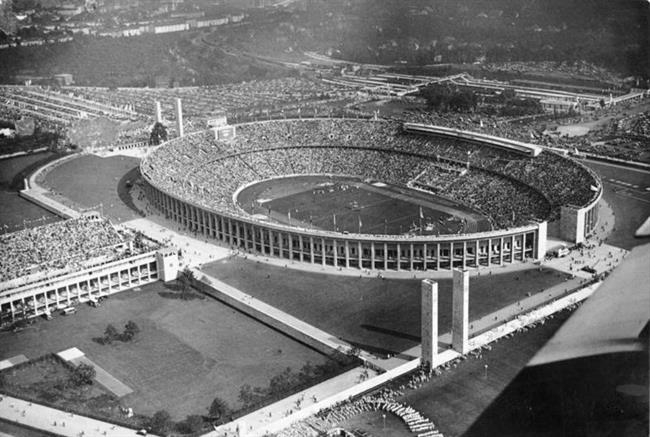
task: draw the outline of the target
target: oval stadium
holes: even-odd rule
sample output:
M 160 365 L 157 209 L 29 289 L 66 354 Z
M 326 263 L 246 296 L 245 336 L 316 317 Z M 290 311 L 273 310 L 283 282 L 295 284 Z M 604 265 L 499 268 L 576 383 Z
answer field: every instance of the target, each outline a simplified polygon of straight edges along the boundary
M 556 237 L 579 243 L 591 232 L 597 221 L 597 204 L 602 194 L 601 181 L 590 169 L 558 152 L 525 143 L 453 129 L 387 120 L 322 118 L 263 121 L 216 128 L 169 140 L 143 160 L 140 166 L 150 201 L 166 216 L 197 232 L 237 249 L 298 262 L 345 268 L 388 270 L 435 270 L 500 265 L 544 258 L 548 238 Z

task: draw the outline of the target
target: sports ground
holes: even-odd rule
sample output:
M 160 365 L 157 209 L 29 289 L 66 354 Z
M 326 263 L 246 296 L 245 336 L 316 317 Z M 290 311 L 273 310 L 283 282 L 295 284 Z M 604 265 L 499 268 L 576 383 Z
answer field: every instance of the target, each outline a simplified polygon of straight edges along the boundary
M 131 407 L 140 414 L 150 415 L 164 408 L 178 421 L 190 414 L 205 414 L 214 397 L 219 396 L 233 408 L 239 408 L 238 396 L 241 385 L 266 387 L 272 377 L 283 372 L 288 367 L 298 372 L 306 362 L 316 365 L 331 361 L 327 356 L 307 347 L 245 315 L 209 298 L 185 301 L 169 297 L 176 292 L 159 283 L 144 286 L 140 291 L 127 291 L 114 295 L 98 308 L 79 306 L 77 314 L 66 316 L 56 315 L 52 321 L 39 320 L 19 333 L 0 331 L 0 360 L 24 353 L 29 359 L 75 347 L 85 353 L 87 357 L 134 391 L 122 399 L 122 405 Z M 128 343 L 117 342 L 110 345 L 99 345 L 93 338 L 102 336 L 107 324 L 111 323 L 121 331 L 128 320 L 132 320 L 142 329 L 135 341 Z
M 264 181 L 246 188 L 240 192 L 237 199 L 241 207 L 250 213 L 281 223 L 308 228 L 352 233 L 397 235 L 401 234 L 430 235 L 485 231 L 490 229 L 489 221 L 479 213 L 450 200 L 411 189 L 393 186 L 375 181 L 362 181 L 357 178 L 321 176 L 297 176 Z
M 136 410 L 147 415 L 164 407 L 178 420 L 189 414 L 202 414 L 216 394 L 235 406 L 241 384 L 264 386 L 287 366 L 298 369 L 307 361 L 315 364 L 326 357 L 217 302 L 205 300 L 185 302 L 160 296 L 166 291 L 161 284 L 154 284 L 139 292 L 127 292 L 113 297 L 99 309 L 84 307 L 75 316 L 40 322 L 18 334 L 0 333 L 0 359 L 22 353 L 30 358 L 76 346 L 94 361 L 136 391 L 123 399 Z M 419 280 L 380 279 L 368 276 L 356 277 L 309 273 L 235 258 L 225 262 L 206 266 L 207 271 L 241 290 L 358 346 L 377 353 L 395 353 L 420 344 Z M 104 214 L 117 222 L 140 216 L 133 208 L 126 184 L 137 173 L 137 160 L 124 157 L 103 158 L 87 156 L 72 160 L 48 174 L 46 181 L 54 190 L 86 207 L 104 203 Z M 470 285 L 470 321 L 554 284 L 573 283 L 557 271 L 532 269 L 472 278 Z M 491 399 L 484 398 L 461 381 L 478 378 L 481 368 L 472 368 L 428 393 L 444 394 L 446 403 L 457 408 L 443 411 L 443 402 L 431 403 L 424 399 L 408 399 L 416 408 L 435 421 L 446 423 L 459 422 L 458 428 L 451 427 L 448 432 L 460 431 L 463 413 L 473 418 Z M 605 180 L 605 197 L 617 213 L 616 228 L 609 241 L 624 248 L 641 243 L 630 238 L 629 230 L 649 211 L 645 197 L 631 196 L 630 191 Z M 91 337 L 100 336 L 109 322 L 121 328 L 127 320 L 134 320 L 143 330 L 141 338 L 133 344 L 97 345 Z M 377 194 L 372 185 L 359 189 L 353 198 L 338 202 L 337 223 L 347 223 L 351 232 L 358 232 L 358 213 L 349 207 L 352 201 L 366 207 L 373 204 L 362 197 Z M 313 198 L 312 188 L 294 193 L 286 191 L 274 196 L 258 193 L 253 199 L 273 198 L 272 219 L 287 222 L 289 209 L 302 197 Z M 436 213 L 425 204 L 410 200 L 391 208 L 384 204 L 384 213 L 399 215 L 406 210 L 403 227 L 418 221 L 420 204 L 426 217 Z M 440 282 L 440 332 L 448 330 L 450 322 L 450 279 Z M 362 228 L 383 234 L 385 222 L 361 215 Z M 331 215 L 325 202 L 309 201 L 321 210 L 324 230 Z M 320 200 L 341 199 L 341 192 L 324 191 Z M 498 365 L 510 370 L 508 354 L 514 354 L 513 350 L 506 350 Z M 617 170 L 618 179 L 646 176 Z M 265 214 L 264 208 L 256 206 L 255 213 Z M 400 233 L 398 220 L 391 232 Z M 461 391 L 463 401 L 454 401 Z M 348 211 L 349 219 L 342 219 Z

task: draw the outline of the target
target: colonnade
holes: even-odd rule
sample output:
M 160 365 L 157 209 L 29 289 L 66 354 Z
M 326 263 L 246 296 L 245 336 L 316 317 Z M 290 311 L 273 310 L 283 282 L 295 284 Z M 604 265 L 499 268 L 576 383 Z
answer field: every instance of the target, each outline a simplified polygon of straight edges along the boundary
M 175 198 L 146 183 L 147 195 L 152 204 L 168 218 L 197 233 L 219 241 L 232 248 L 293 261 L 347 268 L 378 270 L 449 270 L 456 267 L 463 268 L 509 264 L 529 258 L 537 259 L 541 248 L 545 247 L 545 240 L 540 247 L 539 239 L 546 239 L 545 232 L 540 233 L 538 225 L 479 234 L 444 236 L 387 236 L 337 233 L 288 227 L 215 212 Z
M 79 272 L 72 273 L 59 277 L 54 280 L 46 279 L 31 284 L 27 284 L 8 291 L 0 297 L 0 324 L 26 318 L 47 314 L 74 304 L 87 302 L 91 299 L 106 296 L 138 286 L 144 285 L 158 280 L 158 274 L 156 258 L 152 253 L 142 256 L 123 260 L 106 265 Z

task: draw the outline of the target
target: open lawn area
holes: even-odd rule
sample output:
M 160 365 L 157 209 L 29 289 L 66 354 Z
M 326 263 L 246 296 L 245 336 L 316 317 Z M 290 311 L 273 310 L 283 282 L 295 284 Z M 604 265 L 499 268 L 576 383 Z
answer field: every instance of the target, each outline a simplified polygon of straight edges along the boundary
M 235 257 L 208 264 L 203 269 L 209 274 L 261 300 L 334 335 L 371 352 L 384 353 L 402 352 L 420 343 L 420 279 L 381 279 L 374 277 L 354 277 L 299 271 Z M 534 294 L 553 285 L 563 283 L 568 276 L 558 271 L 546 269 L 539 270 L 532 267 L 528 270 L 475 277 L 470 278 L 470 322 L 526 297 L 527 292 Z M 448 332 L 451 326 L 451 279 L 439 280 L 439 328 L 441 333 Z
M 135 181 L 139 175 L 138 165 L 140 160 L 132 157 L 118 156 L 103 158 L 93 155 L 83 155 L 76 158 L 69 160 L 53 169 L 45 176 L 45 185 L 55 192 L 74 202 L 77 206 L 86 207 L 95 207 L 102 203 L 104 215 L 116 222 L 131 220 L 140 217 L 134 206 L 128 191 L 127 181 Z
M 635 238 L 634 233 L 650 214 L 650 172 L 632 169 L 590 161 L 584 163 L 597 172 L 603 181 L 604 189 L 603 196 L 615 213 L 615 229 L 607 239 L 607 243 L 624 249 L 629 250 L 635 246 L 649 242 L 650 238 Z
M 268 386 L 270 379 L 289 367 L 297 372 L 305 363 L 322 364 L 331 361 L 327 357 L 244 315 L 210 298 L 185 301 L 168 297 L 171 291 L 160 282 L 143 287 L 141 291 L 126 291 L 110 297 L 100 308 L 79 305 L 77 314 L 66 316 L 56 315 L 52 321 L 41 320 L 18 333 L 0 332 L 0 360 L 21 354 L 31 359 L 73 347 L 80 349 L 87 357 L 134 391 L 120 400 L 122 404 L 133 408 L 136 413 L 150 415 L 165 408 L 177 421 L 189 414 L 207 414 L 207 408 L 215 397 L 221 397 L 232 408 L 239 408 L 238 396 L 241 385 Z M 99 345 L 93 338 L 102 336 L 109 322 L 122 331 L 129 320 L 135 321 L 141 331 L 131 343 L 117 341 L 109 345 Z

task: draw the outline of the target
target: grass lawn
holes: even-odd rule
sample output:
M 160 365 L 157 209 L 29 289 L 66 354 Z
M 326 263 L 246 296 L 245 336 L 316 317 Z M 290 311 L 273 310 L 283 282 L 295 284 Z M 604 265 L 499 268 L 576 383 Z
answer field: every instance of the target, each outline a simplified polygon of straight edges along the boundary
M 135 417 L 129 420 L 121 414 L 119 400 L 100 385 L 96 383 L 78 386 L 70 382 L 71 368 L 65 365 L 61 359 L 50 354 L 41 358 L 7 369 L 0 373 L 4 379 L 3 392 L 23 398 L 51 405 L 57 408 L 87 415 L 111 418 L 123 422 L 127 422 L 135 426 L 139 423 L 139 419 Z
M 240 407 L 237 399 L 241 385 L 267 386 L 271 378 L 289 367 L 297 372 L 307 361 L 317 365 L 328 362 L 329 358 L 242 314 L 216 301 L 207 298 L 185 301 L 163 297 L 170 292 L 162 283 L 156 283 L 143 287 L 142 291 L 128 291 L 112 296 L 99 309 L 81 305 L 77 314 L 65 317 L 58 315 L 51 321 L 41 320 L 20 333 L 0 332 L 0 360 L 23 353 L 30 359 L 76 346 L 91 360 L 135 391 L 121 399 L 122 405 L 132 407 L 136 413 L 149 415 L 160 409 L 167 409 L 177 421 L 189 414 L 205 414 L 211 401 L 218 395 L 234 408 Z M 107 324 L 111 323 L 121 331 L 128 320 L 134 320 L 141 330 L 133 342 L 127 343 L 117 342 L 110 345 L 101 345 L 91 339 L 102 336 Z
M 306 272 L 283 268 L 236 257 L 207 264 L 204 269 L 207 273 L 259 299 L 364 349 L 382 353 L 403 351 L 420 343 L 420 279 L 388 279 L 342 276 Z M 535 293 L 564 281 L 567 275 L 553 270 L 530 270 L 470 278 L 470 321 L 522 299 L 528 292 Z M 439 328 L 441 333 L 449 331 L 451 326 L 451 279 L 439 280 Z
M 49 172 L 45 178 L 45 184 L 54 191 L 62 195 L 76 204 L 85 207 L 95 207 L 101 203 L 106 216 L 117 222 L 125 221 L 141 217 L 134 207 L 126 185 L 127 180 L 134 181 L 138 176 L 138 169 L 139 159 L 131 157 L 119 156 L 104 158 L 93 155 L 83 155 L 64 163 Z
M 429 194 L 424 194 L 411 189 L 388 186 L 377 186 L 365 183 L 356 178 L 316 176 L 298 176 L 264 182 L 248 187 L 239 194 L 238 201 L 247 212 L 265 214 L 278 222 L 325 230 L 355 233 L 359 232 L 364 233 L 397 235 L 407 233 L 410 228 L 420 227 L 420 209 L 422 213 L 422 224 L 425 229 L 428 222 L 431 226 L 429 230 L 423 230 L 423 234 L 456 234 L 465 227 L 460 218 L 466 218 L 473 230 L 485 231 L 490 229 L 489 221 L 480 214 L 454 202 Z
M 650 214 L 650 192 L 646 190 L 650 185 L 650 173 L 587 161 L 586 164 L 599 174 L 603 182 L 604 188 L 603 198 L 608 202 L 615 215 L 615 229 L 607 239 L 607 243 L 619 247 L 629 250 L 635 246 L 649 242 L 650 238 L 635 238 L 634 234 L 636 230 L 646 219 Z M 612 179 L 639 186 L 638 189 L 626 187 L 618 183 L 612 183 Z

